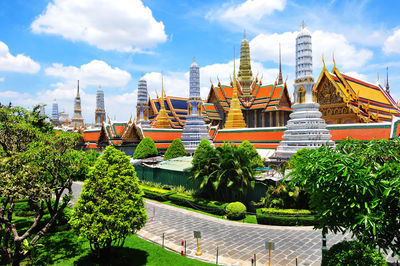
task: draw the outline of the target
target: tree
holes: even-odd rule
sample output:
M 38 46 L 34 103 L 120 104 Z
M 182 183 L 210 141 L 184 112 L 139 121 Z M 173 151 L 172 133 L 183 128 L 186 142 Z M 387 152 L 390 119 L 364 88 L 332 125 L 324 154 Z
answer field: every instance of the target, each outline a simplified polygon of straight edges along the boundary
M 247 140 L 244 140 L 239 146 L 240 149 L 244 149 L 249 155 L 254 168 L 259 168 L 264 169 L 264 164 L 261 158 L 261 157 L 254 146 Z
M 334 232 L 350 232 L 360 241 L 372 247 L 377 246 L 386 251 L 391 250 L 396 254 L 400 254 L 400 139 L 388 140 L 373 140 L 367 143 L 360 141 L 349 139 L 341 142 L 336 148 L 330 148 L 325 146 L 307 153 L 307 157 L 300 158 L 295 168 L 291 174 L 292 178 L 292 184 L 301 184 L 310 195 L 310 206 L 315 209 L 318 215 L 318 225 L 315 227 Z
M 209 151 L 214 149 L 213 148 L 210 143 L 208 139 L 202 139 L 196 149 L 193 155 L 193 158 L 195 158 L 202 155 L 199 154 Z
M 143 138 L 136 148 L 134 153 L 133 155 L 133 159 L 141 159 L 156 156 L 158 155 L 158 151 L 153 140 L 149 137 L 144 137 L 146 138 Z
M 186 155 L 187 154 L 185 150 L 185 148 L 181 140 L 177 138 L 178 139 L 174 139 L 168 148 L 165 154 L 164 155 L 163 160 L 167 160 L 179 157 L 182 157 Z
M 110 250 L 111 246 L 117 246 L 122 247 L 126 238 L 129 234 L 134 233 L 145 225 L 147 216 L 138 179 L 134 167 L 129 161 L 129 157 L 122 152 L 117 150 L 113 146 L 108 146 L 96 162 L 94 167 L 90 171 L 84 183 L 81 194 L 75 207 L 70 223 L 75 230 L 79 232 L 80 236 L 89 239 L 91 249 L 99 255 Z
M 192 164 L 190 180 L 194 181 L 198 180 L 200 183 L 199 189 L 201 194 L 210 199 L 221 200 L 226 202 L 237 201 L 244 201 L 249 188 L 254 188 L 255 180 L 255 174 L 256 170 L 247 151 L 239 148 L 235 145 L 231 144 L 225 144 L 214 149 L 206 150 L 193 159 Z
M 70 198 L 72 181 L 68 170 L 74 167 L 74 162 L 67 159 L 75 146 L 77 137 L 73 134 L 56 136 L 50 124 L 44 121 L 44 117 L 39 114 L 39 108 L 35 107 L 31 113 L 21 107 L 5 106 L 0 104 L 0 200 L 0 246 L 1 262 L 17 265 L 30 253 L 28 252 L 51 227 L 62 213 Z M 14 209 L 17 200 L 27 200 L 29 206 L 33 213 L 33 220 L 26 230 L 20 227 L 15 218 Z M 44 219 L 44 215 L 47 209 L 50 213 L 50 219 Z M 51 203 L 52 193 L 57 194 L 55 203 Z M 68 164 L 61 164 L 53 165 L 58 161 L 68 161 Z M 67 191 L 66 197 L 61 195 L 63 191 Z

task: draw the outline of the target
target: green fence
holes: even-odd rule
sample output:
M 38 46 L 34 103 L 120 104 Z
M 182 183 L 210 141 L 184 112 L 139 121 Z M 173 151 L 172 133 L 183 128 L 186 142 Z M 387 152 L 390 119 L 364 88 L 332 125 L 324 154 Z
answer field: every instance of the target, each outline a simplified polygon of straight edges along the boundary
M 195 182 L 195 183 L 187 181 L 190 176 L 190 172 L 182 171 L 177 171 L 158 168 L 154 168 L 137 165 L 135 165 L 136 172 L 139 179 L 147 181 L 155 182 L 167 185 L 179 186 L 183 186 L 187 189 L 197 190 L 199 186 L 199 182 Z M 256 182 L 254 189 L 249 191 L 246 200 L 251 201 L 257 202 L 265 195 L 267 187 L 264 184 Z

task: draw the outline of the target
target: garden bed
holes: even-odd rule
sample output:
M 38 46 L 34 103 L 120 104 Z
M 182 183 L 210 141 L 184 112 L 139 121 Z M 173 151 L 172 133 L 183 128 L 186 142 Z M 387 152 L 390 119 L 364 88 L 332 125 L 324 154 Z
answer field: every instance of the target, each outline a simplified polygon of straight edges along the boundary
M 261 208 L 256 210 L 256 216 L 258 224 L 277 225 L 290 226 L 312 226 L 316 224 L 315 216 L 308 210 L 283 209 L 267 208 Z

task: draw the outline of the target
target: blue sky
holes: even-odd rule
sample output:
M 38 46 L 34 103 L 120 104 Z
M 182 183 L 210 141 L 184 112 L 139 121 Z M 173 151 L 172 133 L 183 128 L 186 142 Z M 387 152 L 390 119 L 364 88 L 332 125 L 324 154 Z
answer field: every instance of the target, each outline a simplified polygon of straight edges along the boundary
M 161 90 L 161 71 L 164 76 L 165 89 L 168 95 L 187 97 L 188 93 L 188 69 L 195 55 L 201 70 L 201 91 L 203 98 L 207 96 L 211 82 L 228 83 L 233 71 L 233 46 L 238 59 L 244 28 L 250 44 L 253 73 L 263 77 L 263 84 L 274 83 L 278 72 L 278 48 L 280 42 L 282 47 L 283 75 L 287 77 L 291 95 L 294 73 L 294 42 L 303 20 L 313 36 L 314 75 L 316 80 L 321 70 L 323 53 L 328 69 L 332 69 L 332 53 L 334 52 L 337 65 L 342 72 L 375 83 L 378 71 L 383 85 L 388 65 L 391 93 L 396 101 L 400 99 L 400 20 L 398 16 L 400 1 L 304 1 L 282 0 L 223 0 L 219 1 L 147 0 L 57 0 L 45 1 L 1 0 L 0 5 L 0 102 L 21 105 L 28 108 L 40 103 L 47 104 L 46 111 L 50 115 L 53 98 L 58 100 L 60 111 L 64 110 L 72 116 L 74 98 L 76 91 L 76 80 L 80 79 L 83 116 L 89 124 L 94 121 L 95 93 L 99 84 L 104 89 L 106 110 L 112 119 L 127 120 L 135 112 L 137 81 L 143 73 L 148 82 L 150 96 Z

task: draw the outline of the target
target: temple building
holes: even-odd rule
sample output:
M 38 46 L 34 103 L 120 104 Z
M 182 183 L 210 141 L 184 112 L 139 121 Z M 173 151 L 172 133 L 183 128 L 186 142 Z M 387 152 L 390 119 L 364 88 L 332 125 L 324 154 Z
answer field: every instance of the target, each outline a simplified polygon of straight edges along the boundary
M 280 63 L 278 78 L 273 84 L 264 85 L 257 77 L 253 77 L 251 67 L 249 43 L 245 35 L 241 45 L 240 62 L 238 76 L 230 85 L 222 85 L 219 81 L 217 87 L 212 84 L 207 98 L 202 104 L 201 110 L 205 123 L 221 128 L 225 127 L 227 117 L 231 106 L 232 98 L 236 93 L 238 97 L 241 111 L 245 122 L 242 126 L 247 128 L 284 126 L 289 118 L 291 111 L 291 102 L 286 83 L 282 81 L 281 65 Z M 188 106 L 188 99 L 180 97 L 166 96 L 164 99 L 164 105 L 171 128 L 180 129 L 185 125 L 186 121 Z M 149 99 L 149 119 L 154 121 L 160 110 L 160 99 Z M 234 83 L 236 83 L 234 91 Z
M 95 120 L 95 127 L 100 127 L 101 125 L 105 120 L 105 114 L 106 116 L 105 110 L 104 97 L 104 93 L 100 85 L 96 93 L 96 101 Z
M 75 99 L 74 108 L 74 113 L 72 118 L 71 127 L 76 128 L 84 127 L 84 120 L 82 116 L 81 109 L 81 103 L 79 91 L 79 81 L 78 79 L 77 91 L 77 95 Z
M 293 111 L 290 115 L 290 119 L 286 124 L 287 129 L 284 133 L 283 138 L 276 150 L 276 158 L 286 160 L 299 150 L 304 148 L 315 149 L 323 145 L 333 146 L 334 142 L 330 140 L 332 136 L 326 127 L 326 123 L 321 117 L 321 113 L 319 110 L 319 104 L 313 101 L 312 90 L 314 83 L 314 79 L 312 73 L 312 49 L 311 34 L 305 27 L 303 22 L 302 28 L 296 39 L 296 77 L 294 87 L 294 104 L 292 105 Z
M 208 133 L 208 129 L 203 119 L 202 112 L 202 100 L 200 94 L 200 72 L 199 67 L 194 57 L 192 65 L 190 66 L 189 89 L 188 110 L 188 114 L 186 118 L 186 122 L 183 128 L 181 139 L 185 147 L 185 150 L 189 153 L 193 153 L 202 139 L 207 138 L 211 143 L 211 139 Z
M 333 70 L 329 72 L 326 67 L 324 61 L 324 65 L 313 92 L 317 101 L 320 105 L 320 110 L 322 113 L 322 118 L 329 124 L 369 123 L 372 122 L 387 122 L 392 121 L 392 116 L 400 117 L 400 109 L 398 104 L 394 101 L 389 92 L 389 82 L 387 76 L 385 87 L 381 86 L 379 83 L 373 84 L 351 77 L 340 72 L 336 65 L 335 61 L 333 56 L 334 63 Z

